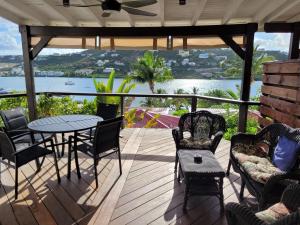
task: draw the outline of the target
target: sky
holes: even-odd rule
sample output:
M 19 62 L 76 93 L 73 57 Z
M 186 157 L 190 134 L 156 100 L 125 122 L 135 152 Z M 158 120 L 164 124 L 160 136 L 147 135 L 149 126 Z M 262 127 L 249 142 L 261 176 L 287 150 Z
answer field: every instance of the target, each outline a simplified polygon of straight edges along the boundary
M 22 53 L 21 39 L 20 34 L 18 30 L 18 25 L 15 24 L 0 17 L 0 55 L 21 55 Z M 270 33 L 257 32 L 255 35 L 255 44 L 258 44 L 262 48 L 269 50 L 278 50 L 288 52 L 290 34 L 280 33 L 274 33 L 270 34 Z M 52 49 L 46 48 L 39 54 L 47 55 L 57 53 L 63 54 L 77 51 L 77 52 L 82 50 L 66 49 Z

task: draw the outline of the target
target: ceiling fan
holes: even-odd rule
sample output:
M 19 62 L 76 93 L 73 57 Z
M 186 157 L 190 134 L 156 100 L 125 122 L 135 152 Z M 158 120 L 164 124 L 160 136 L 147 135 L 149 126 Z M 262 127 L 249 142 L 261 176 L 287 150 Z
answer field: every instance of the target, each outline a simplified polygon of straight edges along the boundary
M 63 0 L 63 4 L 58 6 L 69 7 L 95 7 L 100 6 L 104 12 L 103 11 L 102 17 L 109 17 L 113 11 L 121 11 L 122 9 L 128 13 L 133 15 L 152 16 L 156 16 L 157 14 L 137 9 L 137 8 L 146 6 L 151 5 L 157 3 L 157 0 L 135 0 L 127 2 L 123 2 L 121 3 L 116 0 L 96 0 L 100 2 L 99 4 L 91 4 L 87 5 L 79 4 L 72 4 L 71 5 L 70 0 Z

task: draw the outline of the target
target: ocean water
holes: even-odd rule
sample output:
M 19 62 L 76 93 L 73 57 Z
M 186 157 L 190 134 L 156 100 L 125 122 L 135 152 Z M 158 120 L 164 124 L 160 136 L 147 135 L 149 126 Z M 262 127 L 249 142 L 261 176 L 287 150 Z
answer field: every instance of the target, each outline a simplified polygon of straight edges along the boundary
M 96 92 L 94 87 L 92 78 L 76 78 L 54 77 L 36 77 L 35 82 L 36 92 L 50 91 L 71 92 L 85 92 L 94 93 Z M 161 88 L 165 89 L 168 93 L 172 94 L 175 90 L 180 88 L 186 91 L 191 93 L 193 87 L 198 87 L 200 94 L 202 94 L 213 89 L 220 89 L 224 90 L 231 89 L 236 92 L 236 86 L 241 84 L 241 80 L 215 80 L 193 79 L 175 79 L 165 83 L 156 84 L 155 88 Z M 24 77 L 0 77 L 0 87 L 10 91 L 14 90 L 19 91 L 24 91 L 26 90 Z M 137 87 L 130 93 L 151 93 L 151 92 L 147 84 L 137 84 Z M 251 97 L 258 95 L 261 87 L 262 81 L 254 81 L 251 86 Z M 117 78 L 114 83 L 114 90 L 116 90 L 119 86 L 123 79 Z M 88 99 L 93 99 L 93 97 L 74 96 L 73 98 L 77 100 Z M 75 85 L 65 85 L 65 82 L 70 80 L 73 81 Z M 106 84 L 107 78 L 100 78 L 96 80 L 103 80 Z

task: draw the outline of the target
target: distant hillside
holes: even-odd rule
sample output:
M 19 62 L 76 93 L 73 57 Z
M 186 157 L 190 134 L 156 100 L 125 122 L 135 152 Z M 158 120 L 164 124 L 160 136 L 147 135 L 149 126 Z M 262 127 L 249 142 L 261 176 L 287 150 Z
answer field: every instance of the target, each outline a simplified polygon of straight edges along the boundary
M 118 77 L 123 77 L 130 72 L 132 63 L 135 62 L 138 57 L 142 56 L 144 51 L 125 50 L 109 51 L 87 50 L 79 53 L 65 54 L 61 55 L 57 54 L 44 56 L 44 55 L 38 56 L 34 63 L 34 68 L 37 76 L 68 76 L 89 77 L 91 76 L 106 77 L 112 67 L 115 69 Z M 194 50 L 184 51 L 180 50 L 166 51 L 157 51 L 157 54 L 165 58 L 167 64 L 171 67 L 175 78 L 219 79 L 223 78 L 222 74 L 223 70 L 220 66 L 220 62 L 226 59 L 229 60 L 235 58 L 235 53 L 230 49 L 208 49 L 204 50 Z M 0 75 L 5 76 L 22 75 L 22 56 L 0 56 Z M 283 60 L 287 58 L 287 54 L 279 51 L 259 51 L 273 56 L 278 60 Z

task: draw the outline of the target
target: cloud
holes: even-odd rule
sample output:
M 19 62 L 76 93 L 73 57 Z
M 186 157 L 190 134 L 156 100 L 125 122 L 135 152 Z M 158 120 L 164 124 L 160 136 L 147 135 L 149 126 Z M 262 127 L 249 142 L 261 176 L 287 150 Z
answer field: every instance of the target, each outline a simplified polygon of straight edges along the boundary
M 2 18 L 0 18 L 0 54 L 4 55 L 11 54 L 13 55 L 22 53 L 21 39 L 20 34 L 18 30 L 18 26 L 17 25 Z
M 291 34 L 283 33 L 276 33 L 272 34 L 262 33 L 257 33 L 255 36 L 255 44 L 257 44 L 261 47 L 259 48 L 263 48 L 267 50 L 278 50 L 288 52 L 289 47 L 290 35 Z

